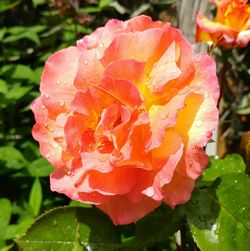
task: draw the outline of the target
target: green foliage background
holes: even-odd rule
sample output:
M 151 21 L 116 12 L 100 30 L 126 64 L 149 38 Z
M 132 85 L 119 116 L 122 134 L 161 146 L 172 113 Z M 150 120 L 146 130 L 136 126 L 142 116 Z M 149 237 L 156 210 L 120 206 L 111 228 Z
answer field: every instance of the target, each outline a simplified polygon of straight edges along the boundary
M 211 159 L 209 167 L 198 182 L 191 201 L 173 210 L 164 205 L 134 225 L 114 227 L 106 215 L 87 205 L 72 202 L 65 197 L 50 191 L 48 176 L 54 168 L 40 155 L 37 143 L 32 139 L 31 130 L 34 123 L 33 116 L 29 108 L 30 104 L 39 94 L 40 77 L 44 64 L 49 55 L 58 50 L 75 44 L 76 40 L 89 33 L 106 22 L 110 18 L 126 19 L 144 13 L 158 19 L 166 20 L 176 24 L 175 15 L 174 0 L 128 1 L 96 0 L 53 0 L 0 0 L 0 170 L 0 250 L 57 250 L 133 250 L 198 250 L 198 246 L 203 251 L 230 250 L 248 251 L 250 236 L 250 181 L 245 172 L 246 166 L 239 155 L 228 155 L 225 160 Z M 248 50 L 234 50 L 238 58 L 242 54 L 242 60 L 233 58 L 228 62 L 237 73 L 234 77 L 239 79 L 242 87 L 239 91 L 242 95 L 236 106 L 231 106 L 232 93 L 228 92 L 223 106 L 232 108 L 231 115 L 235 124 L 230 124 L 236 131 L 240 123 L 239 137 L 246 128 L 247 122 L 241 123 L 242 116 L 249 116 L 248 105 L 249 89 L 244 82 L 250 78 L 246 57 Z M 221 62 L 226 59 L 220 50 L 216 55 Z M 181 242 L 175 233 L 181 228 Z M 241 110 L 240 118 L 236 113 Z M 243 59 L 245 63 L 238 66 Z

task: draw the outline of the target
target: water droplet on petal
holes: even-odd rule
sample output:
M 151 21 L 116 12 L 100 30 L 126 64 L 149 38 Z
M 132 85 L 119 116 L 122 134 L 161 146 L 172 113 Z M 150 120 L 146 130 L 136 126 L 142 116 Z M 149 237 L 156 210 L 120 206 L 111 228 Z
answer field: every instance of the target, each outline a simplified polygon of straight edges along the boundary
M 45 105 L 43 105 L 41 106 L 43 110 L 46 108 Z
M 49 98 L 49 94 L 45 94 L 45 96 L 48 100 Z
M 154 194 L 155 193 L 153 187 L 150 187 L 146 189 L 145 193 L 148 197 L 152 197 Z
M 48 160 L 51 156 L 49 151 L 45 156 Z
M 59 100 L 59 104 L 61 107 L 64 106 L 65 102 L 63 100 Z
M 103 48 L 104 47 L 103 43 L 100 43 L 100 48 Z
M 197 120 L 195 124 L 197 128 L 198 127 L 201 127 L 202 125 L 202 121 L 201 120 Z
M 188 162 L 188 166 L 191 167 L 193 165 L 193 161 L 189 160 Z
M 88 60 L 84 60 L 84 64 L 87 65 L 88 64 Z
M 62 83 L 58 80 L 56 82 L 56 84 L 60 85 L 58 84 Z

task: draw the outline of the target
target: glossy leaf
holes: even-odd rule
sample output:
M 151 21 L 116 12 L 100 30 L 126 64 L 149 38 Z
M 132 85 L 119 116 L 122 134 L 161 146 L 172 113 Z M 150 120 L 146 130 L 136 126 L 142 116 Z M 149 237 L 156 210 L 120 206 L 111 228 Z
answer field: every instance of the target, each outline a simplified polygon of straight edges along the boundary
M 148 245 L 151 244 L 168 239 L 171 236 L 177 231 L 183 223 L 183 217 L 179 214 L 178 209 L 174 210 L 164 205 L 153 212 L 136 223 L 136 231 L 135 235 L 137 240 L 144 245 Z
M 246 175 L 242 173 L 237 174 L 227 174 L 216 180 L 211 188 L 197 190 L 193 193 L 192 200 L 188 203 L 186 211 L 188 212 L 188 221 L 191 227 L 191 231 L 197 244 L 202 251 L 220 251 L 225 250 L 229 251 L 240 250 L 245 251 L 249 250 L 250 244 L 250 178 Z
M 205 170 L 202 175 L 202 180 L 205 181 L 212 181 L 221 176 L 226 174 L 235 173 L 244 173 L 246 167 L 244 162 L 241 156 L 237 154 L 230 154 L 232 155 L 228 155 L 223 159 L 221 159 L 211 158 L 209 164 Z
M 50 211 L 41 216 L 28 230 L 25 235 L 18 239 L 16 241 L 20 249 L 24 251 L 37 250 L 58 250 L 62 251 L 85 250 L 88 246 L 88 250 L 105 250 L 109 251 L 116 250 L 120 245 L 120 240 L 115 228 L 107 216 L 102 213 L 98 210 L 93 208 L 73 207 L 60 207 Z

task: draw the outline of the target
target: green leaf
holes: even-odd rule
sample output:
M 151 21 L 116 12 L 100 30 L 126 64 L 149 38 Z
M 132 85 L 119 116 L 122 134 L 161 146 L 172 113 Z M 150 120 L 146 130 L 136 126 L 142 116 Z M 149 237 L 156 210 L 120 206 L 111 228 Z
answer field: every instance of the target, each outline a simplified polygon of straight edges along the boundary
M 10 221 L 11 215 L 11 202 L 7 199 L 5 198 L 1 198 L 0 201 L 0 216 L 1 214 L 0 221 L 0 240 L 2 240 L 3 239 L 5 230 L 8 225 Z
M 168 239 L 171 236 L 177 231 L 183 223 L 183 217 L 179 214 L 177 209 L 175 210 L 172 209 L 167 206 L 162 206 L 156 210 L 137 222 L 136 225 L 136 233 L 135 235 L 137 240 L 144 245 L 148 246 L 147 245 L 151 244 Z
M 1 0 L 0 3 L 0 13 L 12 8 L 13 8 L 22 2 L 21 1 L 21 0 L 14 1 L 12 0 Z
M 32 69 L 28 66 L 20 64 L 15 64 L 17 65 L 13 65 L 6 73 L 6 75 L 13 79 L 33 79 L 34 77 L 34 73 Z
M 205 170 L 202 175 L 202 180 L 205 181 L 212 181 L 221 176 L 226 174 L 235 173 L 244 173 L 246 167 L 244 162 L 241 156 L 237 154 L 231 154 L 233 155 L 228 155 L 223 159 L 221 159 L 211 158 L 209 164 Z
M 114 8 L 119 14 L 124 15 L 124 14 L 129 12 L 128 9 L 127 9 L 118 2 L 116 1 L 112 1 L 110 4 L 110 6 Z
M 37 25 L 35 26 L 28 26 L 30 27 L 18 26 L 9 28 L 7 31 L 7 32 L 11 34 L 7 36 L 2 40 L 5 43 L 9 43 L 17 41 L 24 38 L 28 39 L 32 41 L 38 45 L 40 45 L 40 39 L 38 35 L 41 31 L 44 31 L 46 27 L 45 26 Z
M 242 173 L 236 174 L 227 174 L 216 180 L 211 188 L 196 190 L 193 194 L 192 199 L 186 206 L 187 217 L 194 239 L 199 247 L 203 251 L 223 251 L 221 250 L 232 251 L 240 250 L 243 251 L 248 251 L 250 246 L 250 178 L 246 175 Z
M 99 7 L 102 9 L 110 5 L 112 1 L 113 0 L 100 0 L 99 3 Z
M 108 217 L 98 210 L 94 208 L 72 207 L 61 207 L 52 210 L 42 215 L 21 238 L 17 239 L 16 242 L 19 248 L 24 251 L 39 250 L 58 250 L 62 251 L 85 250 L 84 248 L 88 247 L 88 250 L 103 251 L 110 251 L 115 250 L 120 244 L 120 240 L 117 231 Z
M 6 93 L 6 98 L 10 100 L 18 100 L 28 93 L 32 88 L 33 87 L 26 86 L 22 86 L 19 84 L 14 84 L 7 94 Z
M 69 206 L 76 206 L 80 207 L 78 206 L 88 208 L 92 208 L 92 205 L 90 204 L 84 203 L 77 201 L 71 200 L 69 204 Z
M 31 176 L 36 177 L 47 177 L 51 174 L 54 169 L 50 163 L 44 158 L 40 158 L 34 161 L 28 166 L 28 170 L 31 175 Z
M 23 168 L 26 164 L 27 162 L 24 158 L 20 151 L 15 148 L 11 146 L 3 146 L 5 147 L 0 147 L 0 163 L 2 162 L 7 168 L 14 169 L 19 169 Z
M 39 67 L 35 69 L 34 72 L 34 82 L 37 84 L 39 84 L 41 79 L 42 72 L 44 68 L 45 67 Z
M 143 13 L 149 9 L 150 8 L 150 4 L 146 3 L 144 4 L 142 4 L 139 8 L 132 12 L 131 17 L 134 17 L 139 15 Z
M 31 209 L 34 216 L 38 216 L 41 207 L 42 199 L 42 189 L 41 184 L 39 178 L 36 178 L 32 186 L 29 198 L 29 205 Z
M 9 91 L 8 90 L 7 84 L 4 80 L 0 79 L 0 93 L 5 94 Z
M 1 42 L 5 34 L 7 29 L 5 28 L 7 27 L 2 27 L 4 28 L 0 29 L 0 40 Z
M 33 5 L 35 8 L 39 5 L 47 3 L 47 0 L 32 0 Z
M 1 251 L 8 251 L 12 249 L 14 245 L 15 244 L 11 244 L 11 245 L 6 246 L 1 249 Z

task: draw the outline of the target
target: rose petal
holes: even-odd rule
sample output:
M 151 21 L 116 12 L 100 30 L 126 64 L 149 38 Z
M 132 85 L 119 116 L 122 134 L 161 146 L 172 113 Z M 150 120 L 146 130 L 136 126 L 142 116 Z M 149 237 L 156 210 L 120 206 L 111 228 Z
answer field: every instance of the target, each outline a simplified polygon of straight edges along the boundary
M 45 65 L 44 70 L 42 74 L 40 88 L 41 92 L 44 96 L 43 97 L 43 104 L 48 108 L 49 114 L 53 114 L 52 117 L 54 118 L 69 105 L 73 98 L 75 93 L 75 89 L 73 85 L 78 65 L 78 51 L 76 47 L 69 47 L 69 48 L 61 50 L 50 56 Z
M 134 203 L 130 201 L 124 196 L 115 196 L 110 200 L 102 204 L 97 206 L 99 208 L 107 214 L 109 215 L 115 225 L 123 225 L 131 223 L 141 218 L 147 214 L 148 213 L 152 211 L 160 205 L 160 202 L 155 201 L 145 196 L 140 202 Z
M 173 208 L 177 205 L 186 203 L 190 198 L 193 189 L 195 184 L 194 180 L 185 176 L 184 176 L 177 172 L 175 172 L 173 177 L 170 183 L 164 186 L 162 190 L 163 190 L 164 196 L 164 200 L 169 206 Z
M 154 165 L 159 168 L 155 176 L 155 182 L 161 188 L 165 184 L 170 182 L 173 176 L 176 167 L 183 153 L 183 145 L 182 140 L 178 132 L 174 131 L 175 130 L 168 129 L 165 134 L 164 139 L 164 140 L 161 145 L 157 148 L 152 150 L 153 162 Z
M 98 87 L 100 89 L 107 93 L 119 101 L 123 104 L 128 106 L 132 108 L 134 108 L 141 105 L 142 101 L 138 90 L 135 85 L 131 82 L 127 80 L 123 79 L 116 79 L 106 76 L 105 77 L 102 81 Z
M 67 147 L 67 151 L 73 156 L 75 156 L 79 151 L 81 146 L 81 142 L 82 136 L 85 130 L 87 130 L 86 126 L 88 123 L 86 116 L 85 116 L 78 114 L 74 114 L 73 116 L 69 116 L 67 120 L 66 124 L 64 128 L 65 135 Z
M 83 51 L 79 53 L 78 58 L 79 56 L 79 61 L 76 76 L 75 74 L 74 85 L 75 87 L 80 90 L 84 90 L 89 87 L 92 86 L 98 85 L 102 78 L 104 68 L 98 59 L 97 51 L 93 50 L 89 50 L 87 51 Z
M 161 92 L 164 85 L 168 83 L 168 81 L 178 78 L 181 73 L 180 69 L 177 67 L 176 62 L 176 53 L 175 42 L 173 42 L 162 56 L 157 63 L 154 64 L 151 71 L 149 75 L 149 80 L 148 85 L 149 89 L 153 92 Z
M 77 92 L 71 104 L 71 107 L 78 113 L 80 113 L 87 116 L 90 116 L 98 118 L 100 111 L 101 113 L 102 106 L 101 101 L 98 96 L 96 92 L 95 88 L 91 87 L 87 88 L 85 89 L 87 90 Z
M 145 63 L 139 62 L 135 60 L 131 59 L 126 59 L 124 60 L 118 60 L 111 63 L 107 66 L 104 72 L 104 76 L 109 76 L 116 79 L 125 79 L 133 83 L 138 87 L 139 83 L 143 81 L 145 77 Z
M 106 50 L 102 59 L 101 58 L 101 62 L 106 66 L 110 63 L 117 60 L 128 59 L 133 59 L 141 62 L 145 62 L 149 65 L 145 68 L 147 68 L 155 62 L 163 53 L 166 49 L 169 43 L 167 37 L 167 32 L 169 28 L 169 24 L 166 24 L 163 29 L 155 28 L 151 29 L 140 32 L 121 34 L 117 35 L 114 39 L 110 45 Z
M 120 195 L 128 193 L 136 184 L 137 180 L 137 175 L 140 169 L 128 167 L 120 167 L 118 168 L 114 168 L 111 172 L 101 173 L 94 170 L 90 170 L 77 186 L 78 189 L 83 192 L 95 191 L 101 194 L 108 195 Z
M 166 105 L 160 106 L 155 105 L 151 106 L 150 111 L 149 109 L 150 121 L 150 126 L 152 134 L 151 136 L 151 140 L 147 146 L 146 147 L 147 151 L 149 151 L 161 145 L 163 141 L 166 130 L 166 129 L 171 127 L 175 125 L 177 120 L 178 112 L 185 107 L 185 100 L 187 96 L 188 96 L 190 92 L 190 88 L 187 88 L 170 100 Z
M 154 28 L 163 28 L 165 24 L 163 22 L 159 21 L 152 21 L 151 17 L 143 15 L 139 16 L 138 16 L 131 19 L 126 22 L 128 27 L 130 28 L 132 32 L 142 31 Z
M 213 58 L 204 53 L 199 53 L 201 54 L 197 54 L 194 58 L 194 69 L 195 69 L 192 81 L 190 81 L 190 86 L 202 86 L 200 87 L 206 89 L 213 98 L 216 103 L 218 99 L 220 92 L 218 81 L 216 73 L 216 64 Z
M 61 157 L 62 153 L 62 149 L 58 143 L 54 139 L 54 133 L 56 126 L 56 125 L 55 121 L 48 119 L 48 113 L 44 106 L 41 102 L 41 98 L 39 98 L 32 102 L 31 108 L 35 115 L 36 120 L 36 124 L 34 126 L 32 130 L 32 135 L 38 142 L 39 140 L 40 147 L 40 151 L 43 156 L 48 159 L 48 160 L 53 166 L 58 168 L 62 166 L 64 166 L 64 162 Z
M 78 200 L 78 198 L 79 198 L 74 185 L 70 177 L 67 173 L 64 168 L 59 168 L 50 175 L 50 188 L 51 190 L 59 193 L 63 193 L 67 195 L 69 197 L 74 200 Z

